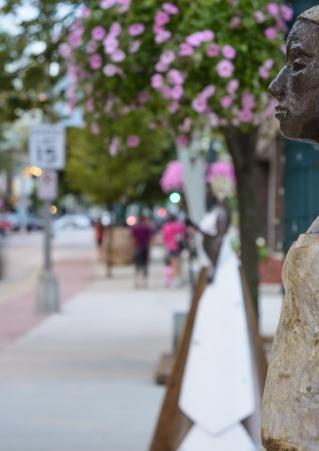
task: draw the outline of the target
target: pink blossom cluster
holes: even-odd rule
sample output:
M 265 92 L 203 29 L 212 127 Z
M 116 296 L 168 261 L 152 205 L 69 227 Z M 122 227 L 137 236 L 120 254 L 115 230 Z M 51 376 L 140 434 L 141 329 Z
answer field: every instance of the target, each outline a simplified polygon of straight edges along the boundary
M 169 2 L 165 2 L 162 6 L 156 13 L 154 19 L 153 31 L 155 37 L 155 41 L 157 44 L 161 44 L 167 41 L 172 37 L 172 33 L 164 27 L 169 24 L 171 20 L 171 16 L 177 15 L 179 12 L 177 6 Z
M 269 16 L 275 20 L 275 26 L 269 27 L 265 29 L 264 33 L 266 38 L 270 40 L 273 40 L 277 38 L 280 32 L 286 32 L 288 29 L 286 23 L 291 21 L 293 17 L 293 10 L 287 5 L 280 5 L 274 2 L 269 2 L 266 6 L 266 10 L 264 14 L 262 11 L 256 11 L 255 15 L 257 22 L 261 23 L 265 21 L 267 16 Z
M 251 123 L 253 120 L 254 116 L 253 111 L 256 104 L 255 98 L 254 95 L 249 92 L 244 92 L 241 97 L 241 109 L 237 111 L 237 119 L 238 119 L 240 123 Z
M 208 102 L 210 98 L 214 95 L 216 90 L 215 86 L 211 85 L 208 85 L 196 96 L 192 102 L 192 106 L 195 111 L 199 114 L 203 114 L 208 112 Z
M 225 161 L 218 161 L 208 166 L 206 177 L 207 183 L 211 183 L 214 178 L 217 177 L 222 177 L 226 179 L 233 184 L 234 182 L 235 184 L 235 176 L 234 167 L 232 163 Z
M 179 108 L 179 102 L 184 94 L 184 90 L 183 85 L 185 81 L 185 77 L 183 73 L 176 69 L 170 69 L 165 76 L 159 73 L 154 74 L 151 79 L 151 85 L 154 89 L 159 91 L 164 99 L 173 101 L 170 105 L 169 110 L 172 114 L 173 113 L 177 112 Z M 168 62 L 172 60 L 168 58 L 170 53 L 168 50 L 165 58 Z M 161 59 L 157 65 L 157 69 L 159 69 L 158 66 L 163 60 Z M 162 54 L 162 59 L 165 54 Z M 172 57 L 174 55 L 172 51 Z
M 176 160 L 170 162 L 165 169 L 161 178 L 160 183 L 162 190 L 166 193 L 174 191 L 181 191 L 183 187 L 183 174 L 182 165 L 180 161 Z
M 140 144 L 140 137 L 136 135 L 132 134 L 133 135 L 129 135 L 127 139 L 127 146 L 130 148 L 137 148 Z
M 203 30 L 191 34 L 191 35 L 187 36 L 184 42 L 180 45 L 179 50 L 179 56 L 183 57 L 187 57 L 193 55 L 193 54 L 197 48 L 199 48 L 202 44 L 206 43 L 210 43 L 214 39 L 215 35 L 213 31 L 209 30 Z
M 270 75 L 269 71 L 273 66 L 274 62 L 272 59 L 269 59 L 265 60 L 261 67 L 259 69 L 259 74 L 262 79 L 268 79 Z
M 120 13 L 124 13 L 128 11 L 130 7 L 131 0 L 101 0 L 100 3 L 101 8 L 105 10 L 112 8 L 112 7 L 117 6 Z

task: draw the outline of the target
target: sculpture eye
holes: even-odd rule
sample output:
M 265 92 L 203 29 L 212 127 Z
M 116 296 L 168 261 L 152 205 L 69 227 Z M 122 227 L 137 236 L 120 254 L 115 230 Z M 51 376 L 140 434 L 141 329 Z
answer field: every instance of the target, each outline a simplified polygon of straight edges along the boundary
M 294 60 L 292 64 L 292 68 L 294 72 L 298 72 L 304 69 L 307 65 L 303 62 L 302 62 L 299 60 Z

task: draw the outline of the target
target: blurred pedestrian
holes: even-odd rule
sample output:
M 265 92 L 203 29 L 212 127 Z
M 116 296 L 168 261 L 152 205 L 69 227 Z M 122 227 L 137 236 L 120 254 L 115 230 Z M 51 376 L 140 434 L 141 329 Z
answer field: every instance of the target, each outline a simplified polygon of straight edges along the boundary
M 103 244 L 104 232 L 104 228 L 101 220 L 100 218 L 96 220 L 94 224 L 95 232 L 95 238 L 96 244 L 98 251 L 99 259 L 102 260 L 103 258 Z
M 185 244 L 186 234 L 186 226 L 182 222 L 178 221 L 176 215 L 171 215 L 169 219 L 163 226 L 162 231 L 162 235 L 164 246 L 168 255 L 170 259 L 172 270 L 172 287 L 179 287 L 182 283 L 182 264 L 181 255 Z
M 169 255 L 166 255 L 165 259 L 164 272 L 164 284 L 167 288 L 172 286 L 173 278 L 173 270 L 171 262 L 171 259 Z
M 147 217 L 141 216 L 138 221 L 136 225 L 132 227 L 132 234 L 134 241 L 134 252 L 135 274 L 135 287 L 138 288 L 147 286 L 148 273 L 149 259 L 149 252 L 150 244 L 153 232 L 153 229 Z

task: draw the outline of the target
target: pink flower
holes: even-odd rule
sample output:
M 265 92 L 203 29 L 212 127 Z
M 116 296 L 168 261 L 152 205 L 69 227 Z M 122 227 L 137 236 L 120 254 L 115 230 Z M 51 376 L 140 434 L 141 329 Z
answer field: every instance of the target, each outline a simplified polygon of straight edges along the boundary
M 256 20 L 257 23 L 262 23 L 264 22 L 266 18 L 265 19 L 265 14 L 261 11 L 257 10 L 254 14 L 254 16 Z
M 112 156 L 116 156 L 118 154 L 119 148 L 119 139 L 115 137 L 114 137 L 111 142 L 109 148 L 109 154 Z
M 189 144 L 189 138 L 185 135 L 179 135 L 176 139 L 176 146 L 179 148 L 183 148 L 188 146 Z
M 171 98 L 174 100 L 180 100 L 184 93 L 184 90 L 182 86 L 178 85 L 175 85 L 171 90 Z
M 141 23 L 134 23 L 128 27 L 128 31 L 129 35 L 134 37 L 135 36 L 141 35 L 144 32 L 145 28 L 143 24 Z
M 272 27 L 268 27 L 264 32 L 265 35 L 267 39 L 272 40 L 276 39 L 278 34 L 276 28 Z
M 80 36 L 82 35 L 77 32 L 74 31 L 70 33 L 69 38 L 68 40 L 71 47 L 74 48 L 79 47 L 81 43 L 82 37 Z
M 170 50 L 166 50 L 168 51 L 163 52 L 161 56 L 160 57 L 160 62 L 164 64 L 165 65 L 169 65 L 174 61 L 176 57 L 174 52 Z
M 175 15 L 179 13 L 179 9 L 173 4 L 168 2 L 162 5 L 163 10 L 168 14 L 173 15 Z
M 231 79 L 228 84 L 226 89 L 227 89 L 228 94 L 233 95 L 235 94 L 239 87 L 239 81 L 236 79 Z
M 92 99 L 88 99 L 86 102 L 85 106 L 85 110 L 89 113 L 94 111 L 94 104 Z
M 265 68 L 269 70 L 270 69 L 273 67 L 274 61 L 272 59 L 269 59 L 265 60 L 265 61 L 263 65 Z
M 161 72 L 162 73 L 167 71 L 168 70 L 168 66 L 162 62 L 161 61 L 159 62 L 155 65 L 155 68 L 157 72 Z
M 277 3 L 271 2 L 267 4 L 266 9 L 269 15 L 275 18 L 279 15 L 279 10 L 280 12 L 279 5 Z
M 91 11 L 87 6 L 83 6 L 81 10 L 81 15 L 83 18 L 87 18 L 91 16 Z
M 222 52 L 225 58 L 230 59 L 234 59 L 236 56 L 236 50 L 230 45 L 224 45 L 222 48 Z
M 109 36 L 115 38 L 116 38 L 121 34 L 122 30 L 122 26 L 118 22 L 114 22 L 111 26 L 109 32 Z
M 220 122 L 218 116 L 213 112 L 211 112 L 208 117 L 209 117 L 209 123 L 212 128 L 213 126 L 213 128 L 218 126 Z
M 185 118 L 183 123 L 181 129 L 183 132 L 188 133 L 191 131 L 192 121 L 188 116 L 187 118 Z
M 184 81 L 184 75 L 179 71 L 175 69 L 173 69 L 168 72 L 168 82 L 174 85 L 183 85 Z
M 72 52 L 71 47 L 66 43 L 61 43 L 59 46 L 59 53 L 62 57 L 67 58 L 69 58 L 71 56 Z
M 229 24 L 229 28 L 231 29 L 235 29 L 239 27 L 241 23 L 241 20 L 239 16 L 235 16 L 230 20 Z
M 163 98 L 167 100 L 171 100 L 171 89 L 167 86 L 162 86 L 160 89 L 161 94 Z
M 131 42 L 129 46 L 129 52 L 133 54 L 139 51 L 139 50 L 141 46 L 141 42 L 137 40 L 136 40 L 132 42 Z
M 211 182 L 214 177 L 223 177 L 227 179 L 232 183 L 236 182 L 235 181 L 235 173 L 233 164 L 229 162 L 223 161 L 219 161 L 210 165 L 207 176 L 208 182 Z
M 207 108 L 207 103 L 206 99 L 199 95 L 193 100 L 192 105 L 193 108 L 197 113 L 202 114 L 206 112 Z
M 184 57 L 191 56 L 194 52 L 194 50 L 192 46 L 186 43 L 182 43 L 180 46 L 179 51 L 179 56 Z
M 180 106 L 178 102 L 172 102 L 169 106 L 169 112 L 172 114 L 174 114 L 179 110 Z
M 108 35 L 104 40 L 103 42 L 104 48 L 106 54 L 112 54 L 118 47 L 119 43 L 117 39 L 115 37 Z
M 124 13 L 128 11 L 129 9 L 131 0 L 117 0 L 117 3 L 119 7 L 119 11 L 120 13 Z
M 202 98 L 207 100 L 208 99 L 214 95 L 216 90 L 215 86 L 211 85 L 208 85 L 208 86 L 204 88 L 200 95 Z
M 116 0 L 101 0 L 100 5 L 102 9 L 108 9 L 112 7 L 117 3 Z
M 263 66 L 261 66 L 258 71 L 261 78 L 266 79 L 268 79 L 270 75 L 268 70 Z
M 219 55 L 220 48 L 219 47 L 217 44 L 212 44 L 208 49 L 207 51 L 207 55 L 210 57 L 215 57 Z
M 220 101 L 220 105 L 224 108 L 228 108 L 232 105 L 233 101 L 231 97 L 229 96 L 226 96 L 222 97 Z
M 186 38 L 186 42 L 193 47 L 199 47 L 202 43 L 202 37 L 200 32 L 197 32 L 190 35 Z
M 98 54 L 94 54 L 90 56 L 89 63 L 91 68 L 95 70 L 97 70 L 101 68 L 102 66 L 102 57 Z
M 255 101 L 254 97 L 251 93 L 247 92 L 245 92 L 242 96 L 242 105 L 244 110 L 251 109 L 255 106 Z
M 118 67 L 112 64 L 108 64 L 103 67 L 103 72 L 107 77 L 111 77 L 119 73 L 119 71 Z
M 214 32 L 213 32 L 210 30 L 205 30 L 201 32 L 201 36 L 202 42 L 209 42 L 213 40 L 215 36 Z
M 238 119 L 243 123 L 251 123 L 253 119 L 253 115 L 251 111 L 249 110 L 241 110 L 243 111 L 238 111 Z
M 95 122 L 94 121 L 91 125 L 91 130 L 92 134 L 97 135 L 100 133 L 100 129 L 97 123 Z
M 106 33 L 105 29 L 101 26 L 97 26 L 93 28 L 91 34 L 93 40 L 98 41 L 102 41 L 104 38 L 106 34 Z
M 230 61 L 226 60 L 222 60 L 217 64 L 216 69 L 219 76 L 223 78 L 228 78 L 232 76 L 234 71 L 234 67 L 232 63 Z
M 151 80 L 151 84 L 154 89 L 159 89 L 164 85 L 164 81 L 162 75 L 158 74 L 156 74 L 152 76 Z
M 120 49 L 116 49 L 111 55 L 111 60 L 114 62 L 120 62 L 124 61 L 124 60 L 126 56 L 124 52 Z
M 156 25 L 163 26 L 170 22 L 170 18 L 168 14 L 167 13 L 162 11 L 158 11 L 155 16 L 155 21 Z
M 127 146 L 130 148 L 135 148 L 139 146 L 140 144 L 140 138 L 136 135 L 129 135 L 127 139 Z
M 163 43 L 167 41 L 171 38 L 171 32 L 163 29 L 162 31 L 158 33 L 155 37 L 155 41 L 158 45 L 159 44 Z
M 293 9 L 291 8 L 287 5 L 281 5 L 280 8 L 282 17 L 286 22 L 290 22 L 292 20 L 293 16 Z
M 95 41 L 89 41 L 86 46 L 86 50 L 85 48 L 87 54 L 91 54 L 95 52 L 97 48 L 97 45 Z
M 168 163 L 165 169 L 161 178 L 160 183 L 162 189 L 165 193 L 175 191 L 175 190 L 180 191 L 183 186 L 183 171 L 181 162 L 179 160 L 175 160 Z M 187 141 L 188 143 L 188 138 Z

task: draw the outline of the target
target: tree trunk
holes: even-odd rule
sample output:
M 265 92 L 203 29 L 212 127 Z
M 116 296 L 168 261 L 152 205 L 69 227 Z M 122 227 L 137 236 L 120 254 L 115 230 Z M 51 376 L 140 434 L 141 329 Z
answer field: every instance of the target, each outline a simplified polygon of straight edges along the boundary
M 224 131 L 226 142 L 233 161 L 237 183 L 237 192 L 239 209 L 240 225 L 241 260 L 257 314 L 258 316 L 258 258 L 256 242 L 258 235 L 257 202 L 255 176 L 255 153 L 257 141 L 257 128 L 248 133 L 234 127 L 227 127 Z

